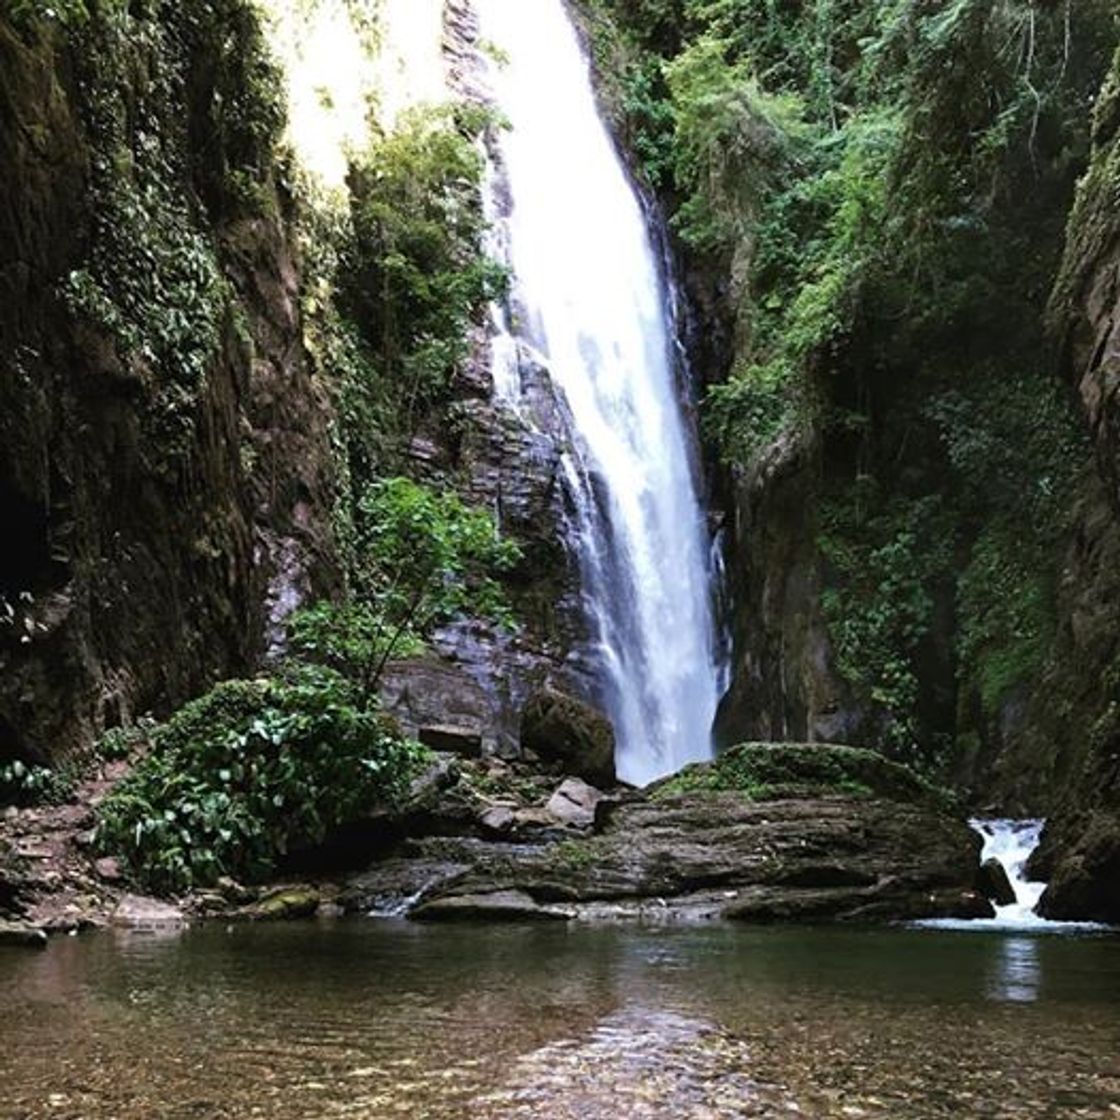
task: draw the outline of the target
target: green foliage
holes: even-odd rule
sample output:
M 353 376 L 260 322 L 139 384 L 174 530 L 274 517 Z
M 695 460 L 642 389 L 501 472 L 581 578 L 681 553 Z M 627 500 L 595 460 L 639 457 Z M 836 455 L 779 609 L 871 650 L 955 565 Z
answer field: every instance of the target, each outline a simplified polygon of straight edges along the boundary
M 787 156 L 787 149 L 799 137 L 802 103 L 791 95 L 767 93 L 755 80 L 747 63 L 727 64 L 725 43 L 714 37 L 701 36 L 666 67 L 667 84 L 673 98 L 675 183 L 684 198 L 672 222 L 687 243 L 701 250 L 725 249 L 746 235 L 762 195 Z
M 95 758 L 104 762 L 125 761 L 150 746 L 151 735 L 156 725 L 150 717 L 143 717 L 134 724 L 112 728 L 103 733 L 95 745 L 93 753 Z
M 5 0 L 3 7 L 3 14 L 19 27 L 31 27 L 37 24 L 57 23 L 67 28 L 77 28 L 87 23 L 90 17 L 90 7 L 84 0 Z
M 0 766 L 0 805 L 59 805 L 69 800 L 73 793 L 78 774 L 72 766 L 47 767 L 27 764 L 17 759 Z
M 409 111 L 393 133 L 378 140 L 352 167 L 350 180 L 354 236 L 351 255 L 341 276 L 344 305 L 360 331 L 379 374 L 400 414 L 398 422 L 407 433 L 423 412 L 445 395 L 452 375 L 469 354 L 469 327 L 486 303 L 504 291 L 506 271 L 480 252 L 484 224 L 479 191 L 484 162 L 473 140 L 490 118 L 480 111 L 458 106 L 450 108 L 425 108 Z
M 400 802 L 424 754 L 419 745 L 404 740 L 390 722 L 362 703 L 351 684 L 328 669 L 303 667 L 278 678 L 224 682 L 187 705 L 154 732 L 152 750 L 98 807 L 97 848 L 122 858 L 135 880 L 147 889 L 171 894 L 212 883 L 223 874 L 249 879 L 266 877 L 289 850 L 321 841 L 328 832 L 373 810 Z
M 600 75 L 624 119 L 623 133 L 662 186 L 686 252 L 714 278 L 733 342 L 727 380 L 708 388 L 701 420 L 725 463 L 742 469 L 792 447 L 820 466 L 818 525 L 824 568 L 822 603 L 837 665 L 868 717 L 863 732 L 896 756 L 926 766 L 944 750 L 951 721 L 979 707 L 991 722 L 1004 698 L 1040 671 L 1050 637 L 1055 557 L 1088 452 L 1070 407 L 1053 387 L 1042 315 L 1062 248 L 1063 221 L 1089 145 L 1089 112 L 1120 32 L 1114 4 L 988 0 L 775 3 L 771 0 L 585 0 Z M 1108 216 L 1116 178 L 1102 157 L 1081 190 L 1086 207 Z M 1095 110 L 1096 135 L 1112 137 L 1120 99 L 1106 90 Z M 1073 272 L 1059 283 L 1059 316 L 1080 281 Z M 1085 235 L 1099 243 L 1113 235 L 1107 216 Z
M 892 758 L 920 768 L 929 764 L 923 747 L 929 741 L 918 721 L 917 708 L 921 686 L 919 660 L 922 645 L 931 633 L 934 605 L 932 590 L 947 576 L 952 560 L 952 521 L 937 497 L 884 503 L 873 479 L 866 477 L 846 494 L 822 504 L 818 546 L 832 570 L 829 584 L 821 598 L 838 671 L 855 687 L 860 698 L 882 714 L 881 743 Z
M 512 617 L 504 589 L 495 577 L 516 565 L 522 553 L 515 541 L 502 537 L 489 512 L 465 505 L 453 492 L 440 493 L 407 478 L 392 478 L 369 485 L 358 502 L 357 539 L 352 574 L 351 600 L 341 605 L 321 603 L 294 616 L 290 630 L 294 650 L 332 666 L 360 683 L 364 694 L 373 689 L 389 657 L 418 648 L 434 625 L 464 611 L 512 625 Z
M 975 543 L 969 562 L 959 581 L 958 604 L 961 620 L 958 642 L 962 678 L 975 684 L 985 715 L 996 716 L 1001 701 L 1015 688 L 1026 684 L 1042 666 L 1054 625 L 1052 593 L 1044 557 L 1038 557 L 1036 542 L 1022 537 L 1021 526 L 1009 517 L 988 524 Z
M 579 871 L 593 866 L 599 857 L 594 839 L 590 840 L 565 840 L 551 848 L 548 853 L 548 858 L 551 863 L 565 870 L 572 871 Z
M 91 226 L 85 259 L 65 278 L 60 291 L 72 313 L 108 334 L 126 371 L 144 389 L 149 442 L 172 462 L 190 446 L 197 403 L 208 371 L 230 323 L 231 290 L 223 275 L 209 219 L 250 202 L 251 213 L 265 206 L 261 188 L 248 200 L 247 183 L 268 180 L 283 119 L 276 71 L 268 57 L 256 10 L 248 0 L 165 0 L 147 5 L 93 4 L 71 35 L 92 153 L 90 164 Z M 206 71 L 208 95 L 198 96 L 198 72 Z
M 815 797 L 829 794 L 856 797 L 880 796 L 899 801 L 947 806 L 950 800 L 945 792 L 929 784 L 906 767 L 870 750 L 829 744 L 745 743 L 728 749 L 713 763 L 692 765 L 656 786 L 653 795 L 660 798 L 693 792 L 735 792 L 759 801 L 791 797 Z

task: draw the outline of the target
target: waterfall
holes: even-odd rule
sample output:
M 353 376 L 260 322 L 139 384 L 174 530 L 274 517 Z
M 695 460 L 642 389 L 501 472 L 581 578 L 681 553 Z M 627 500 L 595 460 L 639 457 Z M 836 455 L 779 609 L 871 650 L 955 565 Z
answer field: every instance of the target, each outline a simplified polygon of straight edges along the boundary
M 565 406 L 571 450 L 564 465 L 587 609 L 593 627 L 606 707 L 615 727 L 619 777 L 639 785 L 712 755 L 711 730 L 719 689 L 706 526 L 698 491 L 693 450 L 679 398 L 674 361 L 672 303 L 640 202 L 596 107 L 587 59 L 561 0 L 476 0 L 481 36 L 499 48 L 504 60 L 493 67 L 493 94 L 510 127 L 501 131 L 500 158 L 509 195 L 504 236 L 514 275 L 512 331 L 541 357 Z M 510 374 L 509 345 L 499 331 L 494 360 L 498 394 L 516 399 L 518 379 Z
M 1034 912 L 1045 886 L 1042 882 L 1030 881 L 1025 877 L 1028 859 L 1039 843 L 1044 820 L 977 819 L 970 821 L 971 827 L 983 837 L 981 863 L 993 857 L 1002 865 L 1015 892 L 1016 902 L 997 908 L 997 920 L 1011 925 L 1030 926 L 1045 923 Z
M 1016 897 L 1015 903 L 995 907 L 996 915 L 993 919 L 936 919 L 920 921 L 913 924 L 929 928 L 964 930 L 992 930 L 1002 932 L 1078 932 L 1106 928 L 1095 922 L 1057 921 L 1045 919 L 1034 912 L 1045 888 L 1044 882 L 1027 879 L 1027 868 L 1030 857 L 1039 844 L 1045 821 L 1040 819 L 985 819 L 971 819 L 969 824 L 982 838 L 981 862 L 995 857 L 1005 870 Z

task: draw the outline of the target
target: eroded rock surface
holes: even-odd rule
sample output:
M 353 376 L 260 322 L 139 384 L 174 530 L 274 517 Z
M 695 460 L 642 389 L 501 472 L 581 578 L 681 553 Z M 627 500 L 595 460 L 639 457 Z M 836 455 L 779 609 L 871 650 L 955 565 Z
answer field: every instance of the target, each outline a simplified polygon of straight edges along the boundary
M 730 757 L 735 765 L 694 766 L 677 780 L 648 791 L 605 795 L 571 778 L 549 794 L 544 815 L 554 815 L 556 800 L 585 805 L 565 826 L 517 831 L 517 818 L 541 809 L 510 810 L 499 830 L 492 812 L 469 834 L 413 837 L 389 860 L 350 881 L 340 900 L 349 911 L 407 913 L 426 918 L 695 920 L 722 917 L 755 921 L 843 919 L 852 920 L 992 916 L 991 904 L 974 890 L 981 839 L 910 774 L 870 754 L 845 748 L 758 745 L 739 747 Z M 754 785 L 750 789 L 704 788 L 737 776 L 781 773 L 790 779 L 785 785 Z M 862 773 L 873 785 L 854 783 L 851 774 Z M 820 784 L 828 774 L 834 787 Z

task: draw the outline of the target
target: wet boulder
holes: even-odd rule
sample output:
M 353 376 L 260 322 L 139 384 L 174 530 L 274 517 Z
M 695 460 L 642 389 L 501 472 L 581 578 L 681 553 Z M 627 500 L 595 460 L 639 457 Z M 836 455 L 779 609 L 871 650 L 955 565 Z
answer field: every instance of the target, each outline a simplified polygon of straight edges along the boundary
M 1016 894 L 1005 869 L 998 859 L 991 857 L 982 863 L 977 874 L 976 889 L 979 894 L 999 906 L 1012 905 L 1016 900 Z
M 321 897 L 318 891 L 308 886 L 293 886 L 280 888 L 270 891 L 248 909 L 247 916 L 255 920 L 278 921 L 312 917 L 320 907 Z
M 112 925 L 137 932 L 165 932 L 180 929 L 188 923 L 181 908 L 173 904 L 149 897 L 129 894 L 123 897 L 111 916 Z
M 0 921 L 0 945 L 11 945 L 34 948 L 41 948 L 46 946 L 48 938 L 46 933 L 43 929 L 27 923 Z
M 556 790 L 549 799 L 545 807 L 548 813 L 564 824 L 577 828 L 591 828 L 595 821 L 597 805 L 604 795 L 600 791 L 579 778 L 567 778 Z
M 521 720 L 521 744 L 523 749 L 534 752 L 542 761 L 553 765 L 596 786 L 608 786 L 616 783 L 614 756 L 615 746 L 613 729 L 607 717 L 594 706 L 567 694 L 548 688 L 535 692 L 523 708 Z
M 1062 851 L 1054 863 L 1050 879 L 1036 910 L 1043 917 L 1054 920 L 1085 920 L 1120 923 L 1120 818 L 1104 813 L 1097 813 L 1090 816 L 1083 830 L 1068 850 Z
M 464 921 L 477 920 L 511 922 L 565 921 L 574 917 L 572 911 L 560 907 L 539 902 L 525 892 L 518 890 L 499 890 L 495 891 L 450 895 L 422 904 L 410 912 L 410 917 L 424 921 Z

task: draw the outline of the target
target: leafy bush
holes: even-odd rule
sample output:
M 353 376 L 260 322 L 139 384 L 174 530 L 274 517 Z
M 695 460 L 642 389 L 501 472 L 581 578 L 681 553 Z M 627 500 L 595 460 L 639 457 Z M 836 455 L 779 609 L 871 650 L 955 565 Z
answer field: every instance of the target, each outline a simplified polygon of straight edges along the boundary
M 111 728 L 103 733 L 94 746 L 93 754 L 95 759 L 105 762 L 113 762 L 127 759 L 147 748 L 150 744 L 151 736 L 157 725 L 150 716 L 143 716 L 133 724 Z
M 251 880 L 266 876 L 289 850 L 321 841 L 329 831 L 379 807 L 400 802 L 423 756 L 423 748 L 402 738 L 388 719 L 360 703 L 353 686 L 328 669 L 304 667 L 277 678 L 227 681 L 186 706 L 153 733 L 152 750 L 98 807 L 97 846 L 123 860 L 138 883 L 153 891 L 173 893 L 212 883 L 223 873 Z
M 0 805 L 16 805 L 63 804 L 72 796 L 77 777 L 77 770 L 72 766 L 64 765 L 54 768 L 27 764 L 17 759 L 0 766 Z
M 858 697 L 881 716 L 881 747 L 895 759 L 920 768 L 928 763 L 923 747 L 929 740 L 916 714 L 920 687 L 918 654 L 932 627 L 935 588 L 946 579 L 951 566 L 952 518 L 937 498 L 885 503 L 873 480 L 868 477 L 841 497 L 822 504 L 819 546 L 830 567 L 829 585 L 822 594 L 822 607 L 833 644 L 837 669 L 854 688 Z
M 491 118 L 481 110 L 458 106 L 414 109 L 405 114 L 394 132 L 375 141 L 352 166 L 350 180 L 353 233 L 347 264 L 340 276 L 344 307 L 360 331 L 384 387 L 397 406 L 397 422 L 403 432 L 410 432 L 419 416 L 445 393 L 453 373 L 469 354 L 469 327 L 487 302 L 501 294 L 507 282 L 506 270 L 480 251 L 485 224 L 481 203 L 482 157 L 474 140 Z
M 392 478 L 369 485 L 358 502 L 357 544 L 352 564 L 350 597 L 343 604 L 320 603 L 295 615 L 289 628 L 293 649 L 303 656 L 330 665 L 360 685 L 361 696 L 369 696 L 387 662 L 393 655 L 419 648 L 434 625 L 464 611 L 510 625 L 512 617 L 505 591 L 495 577 L 515 565 L 522 554 L 516 542 L 501 536 L 489 511 L 468 507 L 453 492 L 441 493 L 406 478 Z

